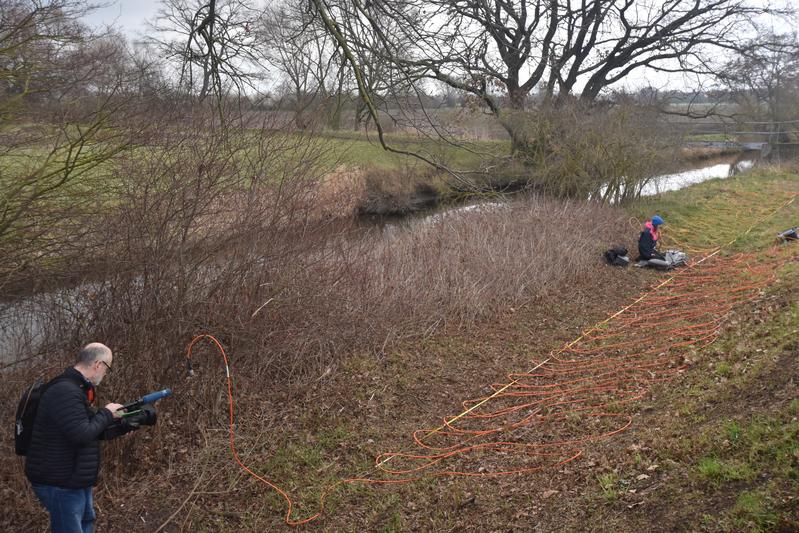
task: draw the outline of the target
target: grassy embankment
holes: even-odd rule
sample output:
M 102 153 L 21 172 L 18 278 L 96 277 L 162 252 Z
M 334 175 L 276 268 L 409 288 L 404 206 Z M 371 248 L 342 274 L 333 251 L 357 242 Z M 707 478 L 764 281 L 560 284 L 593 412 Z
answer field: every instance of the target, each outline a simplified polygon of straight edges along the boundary
M 795 244 L 778 250 L 784 261 L 777 282 L 732 315 L 722 336 L 707 350 L 686 353 L 693 366 L 679 378 L 658 386 L 634 407 L 634 428 L 589 450 L 574 466 L 527 475 L 487 479 L 461 478 L 427 478 L 405 485 L 370 489 L 355 485 L 333 492 L 323 518 L 308 528 L 332 531 L 477 530 L 606 530 L 610 531 L 671 530 L 794 530 L 799 520 L 796 495 L 799 491 L 799 406 L 797 402 L 797 363 L 799 252 Z M 430 338 L 391 351 L 381 360 L 354 356 L 329 380 L 322 381 L 312 390 L 275 390 L 271 398 L 290 425 L 267 440 L 280 451 L 262 459 L 258 437 L 249 440 L 255 468 L 291 491 L 296 499 L 295 518 L 313 513 L 324 487 L 342 477 L 357 474 L 375 475 L 370 460 L 378 452 L 407 448 L 410 430 L 436 425 L 442 416 L 459 411 L 459 399 L 468 398 L 508 372 L 526 368 L 530 359 L 573 339 L 577 333 L 633 299 L 646 286 L 662 279 L 656 272 L 611 270 L 597 265 L 596 287 L 576 287 L 567 298 L 550 298 L 546 307 L 509 309 L 470 329 L 446 328 Z M 706 250 L 734 239 L 762 217 L 766 219 L 723 252 L 769 253 L 776 232 L 798 221 L 799 201 L 769 216 L 799 189 L 799 177 L 795 172 L 760 170 L 747 176 L 710 182 L 637 203 L 630 213 L 641 218 L 655 210 L 667 219 L 673 244 L 691 250 Z M 249 482 L 233 467 L 216 473 L 212 485 L 225 496 L 196 496 L 183 514 L 184 524 L 234 530 L 259 530 L 281 526 L 283 501 L 260 484 Z M 223 438 L 205 449 L 202 461 L 224 461 Z
M 794 243 L 778 249 L 785 262 L 778 270 L 778 281 L 731 316 L 720 339 L 705 351 L 689 354 L 695 364 L 681 379 L 659 386 L 639 407 L 634 430 L 596 449 L 587 467 L 526 479 L 481 485 L 455 483 L 462 494 L 471 494 L 483 509 L 508 509 L 502 517 L 487 518 L 472 514 L 480 529 L 526 530 L 534 526 L 546 531 L 604 530 L 609 531 L 670 531 L 679 530 L 724 531 L 796 531 L 799 527 L 799 302 L 799 246 Z M 753 252 L 761 257 L 771 252 L 776 232 L 799 224 L 799 197 L 787 207 L 781 206 L 799 192 L 799 175 L 793 170 L 759 170 L 741 177 L 710 182 L 640 201 L 630 212 L 642 219 L 656 211 L 668 221 L 666 245 L 695 250 L 706 250 L 739 238 L 721 253 Z M 464 509 L 456 504 L 444 524 L 470 528 L 470 521 L 457 516 Z M 527 501 L 514 496 L 520 484 L 529 492 Z M 397 519 L 403 527 L 422 523 L 418 513 L 415 520 Z M 434 505 L 434 498 L 417 506 Z M 442 491 L 435 491 L 440 499 L 446 497 Z
M 695 364 L 682 378 L 660 386 L 638 406 L 634 430 L 593 449 L 583 465 L 562 471 L 493 480 L 425 480 L 397 489 L 367 491 L 341 502 L 335 498 L 325 529 L 352 528 L 353 520 L 384 531 L 420 530 L 528 530 L 536 525 L 543 530 L 671 531 L 677 529 L 716 531 L 792 531 L 799 527 L 799 336 L 799 249 L 795 243 L 779 250 L 786 263 L 779 269 L 778 282 L 730 317 L 726 330 L 715 344 L 702 352 L 690 354 Z M 749 230 L 721 253 L 751 252 L 768 254 L 776 232 L 799 223 L 799 199 L 771 215 L 799 190 L 799 175 L 790 171 L 759 170 L 743 177 L 714 181 L 638 202 L 630 212 L 642 219 L 655 210 L 667 219 L 668 244 L 697 252 L 729 242 Z M 444 370 L 454 364 L 468 369 L 468 375 L 480 380 L 480 373 L 465 361 L 472 358 L 485 361 L 487 353 L 496 370 L 512 370 L 519 353 L 540 353 L 553 339 L 567 340 L 575 324 L 588 324 L 596 310 L 587 306 L 570 319 L 563 315 L 565 306 L 554 301 L 548 315 L 560 321 L 555 331 L 527 323 L 525 313 L 503 317 L 511 323 L 495 326 L 494 333 L 443 336 L 424 344 L 417 354 L 437 363 L 435 372 L 425 376 L 426 365 L 406 361 L 395 368 L 399 382 L 439 384 L 441 374 L 447 387 L 462 389 L 464 384 Z M 290 477 L 290 461 L 318 455 L 315 465 L 326 467 L 322 457 L 352 440 L 357 429 L 341 427 L 334 433 L 322 433 L 307 450 L 271 461 L 270 466 Z M 636 282 L 628 278 L 629 287 L 616 286 L 615 291 L 632 296 Z M 604 311 L 613 312 L 617 294 L 608 298 Z M 371 438 L 378 439 L 381 429 L 373 428 Z M 631 271 L 619 276 L 643 274 Z
M 799 453 L 799 303 L 799 251 L 794 243 L 777 252 L 786 260 L 777 273 L 779 280 L 729 319 L 726 332 L 712 347 L 695 355 L 695 366 L 681 383 L 663 385 L 641 410 L 649 412 L 634 441 L 640 444 L 631 459 L 615 454 L 620 463 L 611 473 L 598 477 L 596 486 L 580 503 L 586 511 L 570 522 L 601 524 L 603 529 L 633 530 L 638 529 L 728 531 L 795 531 L 799 526 Z M 658 210 L 669 223 L 667 230 L 674 245 L 705 250 L 739 237 L 725 252 L 754 252 L 761 256 L 770 253 L 777 232 L 799 223 L 799 199 L 773 213 L 799 191 L 799 177 L 792 171 L 758 170 L 749 175 L 727 180 L 717 180 L 641 202 L 635 211 L 638 215 Z M 646 484 L 653 488 L 642 498 L 634 495 L 636 476 L 643 472 L 651 475 Z M 644 467 L 658 465 L 653 474 Z
M 799 249 L 792 243 L 775 251 L 785 261 L 778 267 L 777 282 L 736 310 L 727 320 L 723 335 L 706 350 L 686 352 L 692 366 L 680 379 L 660 385 L 637 407 L 635 429 L 595 449 L 589 467 L 570 474 L 558 495 L 542 501 L 542 492 L 532 498 L 541 530 L 666 531 L 796 531 L 799 526 L 799 398 L 797 350 L 799 346 Z M 666 245 L 695 250 L 695 255 L 736 239 L 722 254 L 750 252 L 761 258 L 772 253 L 775 233 L 799 222 L 799 198 L 787 207 L 779 208 L 799 191 L 799 176 L 794 171 L 758 170 L 746 176 L 709 182 L 639 202 L 631 211 L 640 218 L 657 211 L 668 221 Z

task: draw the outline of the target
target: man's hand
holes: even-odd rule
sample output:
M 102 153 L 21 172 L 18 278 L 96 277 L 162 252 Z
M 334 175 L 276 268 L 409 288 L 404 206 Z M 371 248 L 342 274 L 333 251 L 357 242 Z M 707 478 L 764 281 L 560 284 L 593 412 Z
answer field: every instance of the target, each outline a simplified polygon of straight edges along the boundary
M 123 408 L 123 405 L 115 403 L 110 403 L 105 406 L 105 409 L 108 409 L 112 414 L 115 419 L 117 419 L 121 418 L 122 414 L 119 410 Z

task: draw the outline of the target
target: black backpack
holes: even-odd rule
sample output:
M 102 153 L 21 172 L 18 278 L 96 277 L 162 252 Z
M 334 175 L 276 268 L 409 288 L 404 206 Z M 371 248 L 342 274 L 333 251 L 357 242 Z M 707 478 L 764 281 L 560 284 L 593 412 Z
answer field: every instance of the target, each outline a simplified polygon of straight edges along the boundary
M 622 246 L 614 246 L 614 247 L 604 252 L 603 255 L 608 264 L 615 266 L 627 266 L 630 262 L 627 249 Z
M 32 436 L 34 424 L 40 400 L 46 389 L 59 378 L 46 383 L 42 379 L 38 379 L 24 391 L 17 408 L 15 419 L 15 451 L 17 455 L 25 456 L 29 448 Z

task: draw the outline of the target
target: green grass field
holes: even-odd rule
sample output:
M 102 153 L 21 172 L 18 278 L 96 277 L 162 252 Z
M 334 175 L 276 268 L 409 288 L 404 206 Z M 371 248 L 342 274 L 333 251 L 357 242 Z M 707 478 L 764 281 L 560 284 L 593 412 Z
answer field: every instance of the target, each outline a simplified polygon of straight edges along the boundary
M 439 161 L 454 168 L 471 170 L 479 167 L 481 161 L 492 157 L 508 155 L 510 151 L 510 141 L 462 141 L 462 145 L 450 144 L 443 140 L 393 134 L 384 136 L 389 147 L 399 150 L 418 153 L 426 158 Z M 412 156 L 389 152 L 382 147 L 376 134 L 368 135 L 352 132 L 327 132 L 318 136 L 321 146 L 329 151 L 331 159 L 335 158 L 339 162 L 346 165 L 364 167 L 370 166 L 382 169 L 396 169 L 427 164 Z
M 664 246 L 696 250 L 707 250 L 723 244 L 730 244 L 729 249 L 737 251 L 759 249 L 774 243 L 776 234 L 799 223 L 799 198 L 791 201 L 799 191 L 796 174 L 789 170 L 773 168 L 763 168 L 735 177 L 711 180 L 698 185 L 652 197 L 641 198 L 631 209 L 632 214 L 643 221 L 656 213 L 661 215 L 666 222 L 664 233 Z

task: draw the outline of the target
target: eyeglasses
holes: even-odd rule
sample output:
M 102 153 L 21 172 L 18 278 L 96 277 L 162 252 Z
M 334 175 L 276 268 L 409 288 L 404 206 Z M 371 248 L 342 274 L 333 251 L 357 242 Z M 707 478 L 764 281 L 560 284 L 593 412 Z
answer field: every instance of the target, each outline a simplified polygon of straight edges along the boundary
M 102 361 L 100 362 L 106 366 L 108 371 L 111 371 L 111 366 L 107 363 L 104 361 Z

